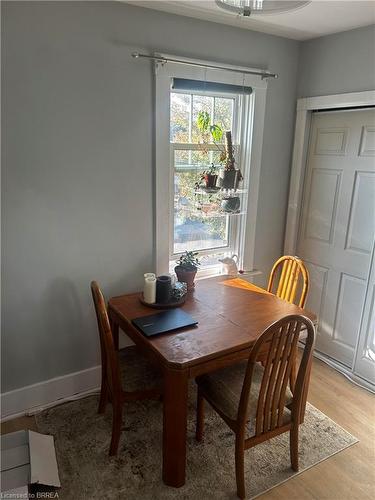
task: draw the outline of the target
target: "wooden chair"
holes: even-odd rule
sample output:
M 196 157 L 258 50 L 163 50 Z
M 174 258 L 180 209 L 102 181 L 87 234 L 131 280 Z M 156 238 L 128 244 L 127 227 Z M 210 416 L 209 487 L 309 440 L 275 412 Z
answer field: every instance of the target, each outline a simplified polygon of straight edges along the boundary
M 286 255 L 278 259 L 273 266 L 269 278 L 267 291 L 273 293 L 278 297 L 290 303 L 294 303 L 303 309 L 305 305 L 309 288 L 309 276 L 308 271 L 304 263 L 299 257 Z M 292 366 L 290 377 L 290 386 L 293 392 L 296 378 L 295 362 Z M 263 364 L 266 358 L 264 353 L 260 353 L 260 360 Z M 277 283 L 277 277 L 279 278 Z
M 273 293 L 278 297 L 290 303 L 293 303 L 302 308 L 306 305 L 305 304 L 309 287 L 309 275 L 306 267 L 302 260 L 295 256 L 286 255 L 278 259 L 275 263 L 271 271 L 268 284 L 267 291 Z M 275 279 L 278 273 L 280 272 L 278 283 L 275 291 L 273 292 L 274 285 L 276 285 Z M 300 288 L 300 293 L 299 300 L 296 300 L 296 294 Z M 302 282 L 300 284 L 300 277 Z
M 113 409 L 112 436 L 109 455 L 116 455 L 120 438 L 122 421 L 122 410 L 125 402 L 146 399 L 159 399 L 161 392 L 157 386 L 153 388 L 147 388 L 147 384 L 154 385 L 158 383 L 159 375 L 153 371 L 150 365 L 136 351 L 136 346 L 116 351 L 105 302 L 103 295 L 97 283 L 92 280 L 91 288 L 96 314 L 100 339 L 102 367 L 102 374 L 100 398 L 98 412 L 103 413 L 109 400 L 112 404 Z M 122 380 L 133 390 L 123 390 Z
M 197 378 L 198 392 L 196 439 L 201 442 L 203 436 L 204 418 L 204 400 L 207 400 L 214 409 L 235 433 L 235 459 L 237 494 L 240 499 L 245 498 L 244 461 L 245 450 L 285 432 L 290 432 L 290 453 L 292 470 L 298 471 L 298 437 L 299 425 L 302 421 L 305 410 L 315 333 L 313 324 L 309 319 L 299 315 L 290 315 L 275 323 L 265 330 L 252 349 L 248 361 L 237 364 Z M 297 348 L 297 344 L 301 327 L 307 328 L 307 338 L 299 368 L 293 396 L 288 388 L 288 380 Z M 264 367 L 257 363 L 258 355 L 265 343 L 269 343 L 268 356 Z

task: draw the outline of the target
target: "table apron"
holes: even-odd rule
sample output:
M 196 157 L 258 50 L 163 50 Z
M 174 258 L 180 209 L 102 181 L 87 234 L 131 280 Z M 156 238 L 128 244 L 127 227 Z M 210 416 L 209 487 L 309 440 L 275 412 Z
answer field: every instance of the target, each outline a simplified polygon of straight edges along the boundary
M 136 329 L 127 321 L 110 308 L 109 307 L 108 313 L 110 320 L 112 324 L 116 324 L 135 344 L 139 349 L 143 356 L 144 356 L 156 367 L 160 369 L 166 367 L 163 358 L 155 351 L 151 348 L 149 343 L 146 338 L 140 335 Z
M 190 366 L 188 370 L 189 378 L 194 378 L 200 375 L 212 372 L 232 365 L 239 361 L 248 360 L 252 346 L 248 348 L 244 349 L 217 356 L 215 358 L 203 361 L 201 363 Z

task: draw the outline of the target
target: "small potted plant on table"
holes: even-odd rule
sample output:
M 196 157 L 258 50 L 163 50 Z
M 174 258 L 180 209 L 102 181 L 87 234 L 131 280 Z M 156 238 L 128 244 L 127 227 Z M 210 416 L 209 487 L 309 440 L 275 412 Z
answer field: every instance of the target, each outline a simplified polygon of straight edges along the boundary
M 189 251 L 185 251 L 176 262 L 177 266 L 176 265 L 175 270 L 178 280 L 178 281 L 187 283 L 188 290 L 193 289 L 195 285 L 194 281 L 200 262 L 198 258 L 198 252 Z

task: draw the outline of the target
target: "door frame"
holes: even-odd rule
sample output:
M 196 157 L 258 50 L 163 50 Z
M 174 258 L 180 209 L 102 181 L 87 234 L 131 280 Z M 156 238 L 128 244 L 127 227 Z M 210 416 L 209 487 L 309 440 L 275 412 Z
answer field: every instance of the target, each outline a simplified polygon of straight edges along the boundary
M 295 131 L 291 171 L 286 225 L 284 241 L 284 254 L 291 255 L 295 255 L 296 253 L 303 198 L 302 197 L 304 185 L 311 124 L 313 111 L 320 110 L 333 110 L 357 108 L 369 106 L 375 106 L 375 90 L 370 91 L 358 92 L 313 97 L 301 98 L 297 100 Z M 356 353 L 354 356 L 352 368 L 348 368 L 340 363 L 322 353 L 314 351 L 314 356 L 321 360 L 342 373 L 353 382 L 375 393 L 375 388 L 371 383 L 354 373 L 355 369 Z M 359 337 L 357 341 L 356 352 L 358 347 Z
M 302 205 L 302 195 L 303 191 L 309 141 L 311 121 L 313 111 L 320 110 L 348 109 L 358 107 L 375 106 L 375 90 L 367 91 L 313 97 L 301 98 L 297 100 L 295 131 L 292 161 L 290 182 L 284 245 L 284 254 L 289 255 L 295 255 L 296 253 L 299 225 Z

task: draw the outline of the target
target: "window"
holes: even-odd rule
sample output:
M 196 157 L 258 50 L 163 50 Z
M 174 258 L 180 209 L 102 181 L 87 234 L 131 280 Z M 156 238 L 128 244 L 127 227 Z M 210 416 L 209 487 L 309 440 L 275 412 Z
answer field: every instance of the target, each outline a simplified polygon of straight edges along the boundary
M 234 254 L 239 255 L 239 266 L 247 270 L 253 270 L 255 230 L 266 89 L 268 84 L 258 76 L 242 74 L 237 66 L 233 71 L 199 68 L 170 61 L 166 63 L 156 62 L 156 99 L 155 144 L 156 168 L 155 172 L 156 272 L 160 274 L 170 271 L 179 255 L 186 250 L 199 251 L 205 273 L 218 272 L 220 268 L 218 258 Z M 212 163 L 218 167 L 217 171 L 223 172 L 220 156 L 225 146 L 224 138 L 206 138 L 202 143 L 202 135 L 196 122 L 200 112 L 208 113 L 211 124 L 218 124 L 224 131 L 231 130 L 236 168 L 241 170 L 243 179 L 237 190 L 202 189 L 202 174 L 207 171 Z M 231 196 L 239 199 L 239 205 L 229 210 L 226 198 Z
M 231 130 L 234 137 L 237 154 L 239 150 L 238 136 L 241 99 L 239 94 L 225 95 L 210 92 L 194 93 L 183 91 L 170 91 L 170 139 L 173 182 L 173 199 L 172 234 L 170 240 L 170 267 L 174 268 L 174 263 L 180 254 L 186 250 L 198 251 L 201 257 L 203 268 L 210 268 L 214 271 L 221 266 L 217 259 L 228 254 L 236 253 L 238 245 L 238 233 L 239 223 L 219 208 L 223 192 L 210 192 L 197 188 L 203 172 L 208 170 L 212 164 L 218 166 L 220 155 L 224 148 L 224 136 L 216 142 L 211 141 L 202 145 L 202 135 L 197 124 L 199 112 L 207 112 L 211 119 L 212 124 L 218 124 L 223 131 Z M 246 190 L 242 189 L 240 194 L 244 194 Z

